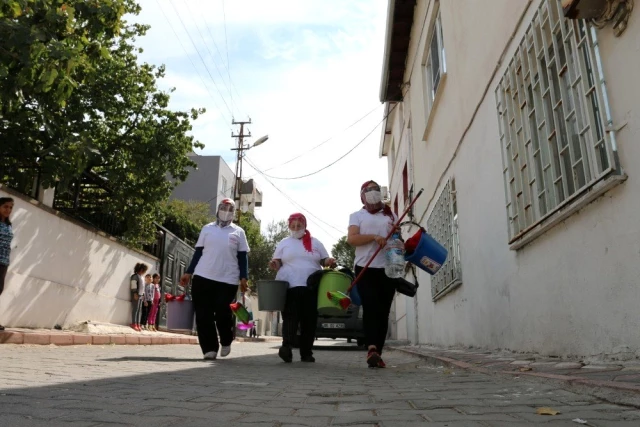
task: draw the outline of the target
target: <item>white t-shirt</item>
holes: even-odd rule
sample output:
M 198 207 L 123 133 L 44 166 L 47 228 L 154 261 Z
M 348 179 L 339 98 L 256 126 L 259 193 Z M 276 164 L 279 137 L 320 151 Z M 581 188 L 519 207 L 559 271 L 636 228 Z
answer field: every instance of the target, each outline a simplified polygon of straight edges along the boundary
M 276 280 L 281 280 L 289 282 L 289 288 L 302 286 L 306 286 L 308 277 L 313 273 L 321 269 L 321 260 L 330 257 L 322 243 L 312 236 L 312 252 L 308 252 L 303 245 L 302 239 L 298 239 L 291 237 L 287 237 L 278 243 L 273 258 L 282 260 L 282 265 L 276 276 Z
M 394 213 L 394 220 L 392 221 L 390 217 L 386 215 L 381 211 L 371 214 L 366 209 L 362 209 L 350 215 L 349 226 L 358 226 L 360 234 L 373 235 L 379 235 L 385 238 L 392 229 L 393 224 L 397 218 Z M 364 267 L 369 260 L 373 255 L 379 246 L 375 241 L 355 248 L 355 265 Z M 369 266 L 373 268 L 385 268 L 385 259 L 384 250 L 381 250 Z
M 214 222 L 204 226 L 200 233 L 196 247 L 203 247 L 203 253 L 195 269 L 194 274 L 202 277 L 208 279 L 230 284 L 237 285 L 239 281 L 240 271 L 238 263 L 237 252 L 242 251 L 249 252 L 249 247 L 244 230 L 238 226 L 232 223 L 225 227 L 220 227 Z
M 138 284 L 138 290 L 139 298 L 143 300 L 144 299 L 145 281 L 144 277 L 142 274 L 138 274 L 138 279 L 139 277 Z

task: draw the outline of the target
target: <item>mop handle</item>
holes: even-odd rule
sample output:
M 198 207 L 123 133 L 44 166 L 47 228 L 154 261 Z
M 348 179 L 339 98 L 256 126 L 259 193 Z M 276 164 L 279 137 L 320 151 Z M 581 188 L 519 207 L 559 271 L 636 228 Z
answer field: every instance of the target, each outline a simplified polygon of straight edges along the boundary
M 402 214 L 398 219 L 393 225 L 390 232 L 388 234 L 385 239 L 385 243 L 396 231 L 396 229 L 399 225 L 403 218 L 407 215 L 409 211 L 423 192 L 423 189 L 420 189 L 414 198 L 406 208 Z M 359 280 L 372 262 L 381 250 L 382 250 L 383 246 L 379 246 L 375 252 L 354 280 L 348 289 L 347 295 Z

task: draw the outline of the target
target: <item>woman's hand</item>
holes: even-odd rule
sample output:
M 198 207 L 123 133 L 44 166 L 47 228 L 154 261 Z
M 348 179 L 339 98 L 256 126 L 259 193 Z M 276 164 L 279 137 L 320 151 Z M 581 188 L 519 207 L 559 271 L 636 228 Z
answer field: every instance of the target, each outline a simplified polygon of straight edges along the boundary
M 382 236 L 376 235 L 375 237 L 374 235 L 374 240 L 378 245 L 382 247 L 386 245 L 386 239 Z
M 139 299 L 139 295 L 138 293 L 134 293 L 133 297 L 134 301 L 138 301 Z
M 148 302 L 145 301 L 144 304 L 145 307 L 148 307 Z
M 184 287 L 185 287 L 189 284 L 192 275 L 188 273 L 186 273 L 182 275 L 180 279 L 180 284 Z
M 336 264 L 336 260 L 333 258 L 329 257 L 325 259 L 324 264 L 325 267 L 334 267 L 338 264 Z
M 242 278 L 240 281 L 240 291 L 244 293 L 245 292 L 249 289 L 248 288 L 247 279 L 246 278 Z
M 281 261 L 278 259 L 272 259 L 269 263 L 269 268 L 274 271 L 278 271 L 282 265 Z

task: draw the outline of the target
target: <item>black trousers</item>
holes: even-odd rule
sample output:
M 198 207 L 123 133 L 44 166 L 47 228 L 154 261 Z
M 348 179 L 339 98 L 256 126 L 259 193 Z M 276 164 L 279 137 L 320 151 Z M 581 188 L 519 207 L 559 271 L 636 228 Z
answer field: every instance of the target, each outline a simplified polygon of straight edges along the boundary
M 1 295 L 4 289 L 6 275 L 8 270 L 8 266 L 6 265 L 0 264 L 0 295 Z
M 229 346 L 233 340 L 233 330 L 234 326 L 233 317 L 230 307 L 238 291 L 238 286 L 207 279 L 196 275 L 192 281 L 192 298 L 194 307 L 198 337 L 203 354 L 210 352 L 218 352 L 220 345 Z M 218 342 L 218 333 L 220 338 Z
M 284 311 L 282 312 L 283 320 L 283 346 L 293 347 L 294 342 L 296 338 L 298 327 L 300 327 L 300 353 L 301 357 L 311 356 L 313 344 L 315 340 L 316 325 L 317 319 L 317 291 L 311 289 L 305 286 L 288 288 Z
M 147 325 L 148 321 L 148 317 L 152 306 L 152 303 L 145 303 L 147 304 L 146 306 L 144 302 L 143 303 L 141 310 L 141 319 L 140 324 L 143 325 Z
M 394 283 L 386 275 L 383 268 L 368 268 L 363 275 L 357 285 L 362 304 L 363 312 L 363 324 L 365 336 L 365 342 L 367 346 L 375 346 L 378 353 L 381 354 L 384 346 L 388 330 L 389 315 L 394 296 L 396 291 Z M 363 268 L 356 265 L 355 272 L 357 276 Z

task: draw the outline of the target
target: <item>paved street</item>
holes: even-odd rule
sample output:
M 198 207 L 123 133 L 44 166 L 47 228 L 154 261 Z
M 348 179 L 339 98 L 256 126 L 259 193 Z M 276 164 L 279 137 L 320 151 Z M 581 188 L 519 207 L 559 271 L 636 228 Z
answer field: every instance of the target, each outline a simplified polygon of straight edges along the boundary
M 319 341 L 315 354 L 318 363 L 302 364 L 296 354 L 293 364 L 284 364 L 277 358 L 277 343 L 234 343 L 230 357 L 212 362 L 202 361 L 198 346 L 189 345 L 147 346 L 0 346 L 0 426 L 94 426 L 98 425 L 191 426 L 411 426 L 419 424 L 434 426 L 517 426 L 523 425 L 576 426 L 640 426 L 640 413 L 637 409 L 609 404 L 594 398 L 559 389 L 557 384 L 545 384 L 524 379 L 492 376 L 432 366 L 417 357 L 398 352 L 389 352 L 385 356 L 389 368 L 385 370 L 369 370 L 364 363 L 365 354 L 343 341 Z M 549 407 L 561 413 L 554 416 L 536 415 L 538 407 Z

